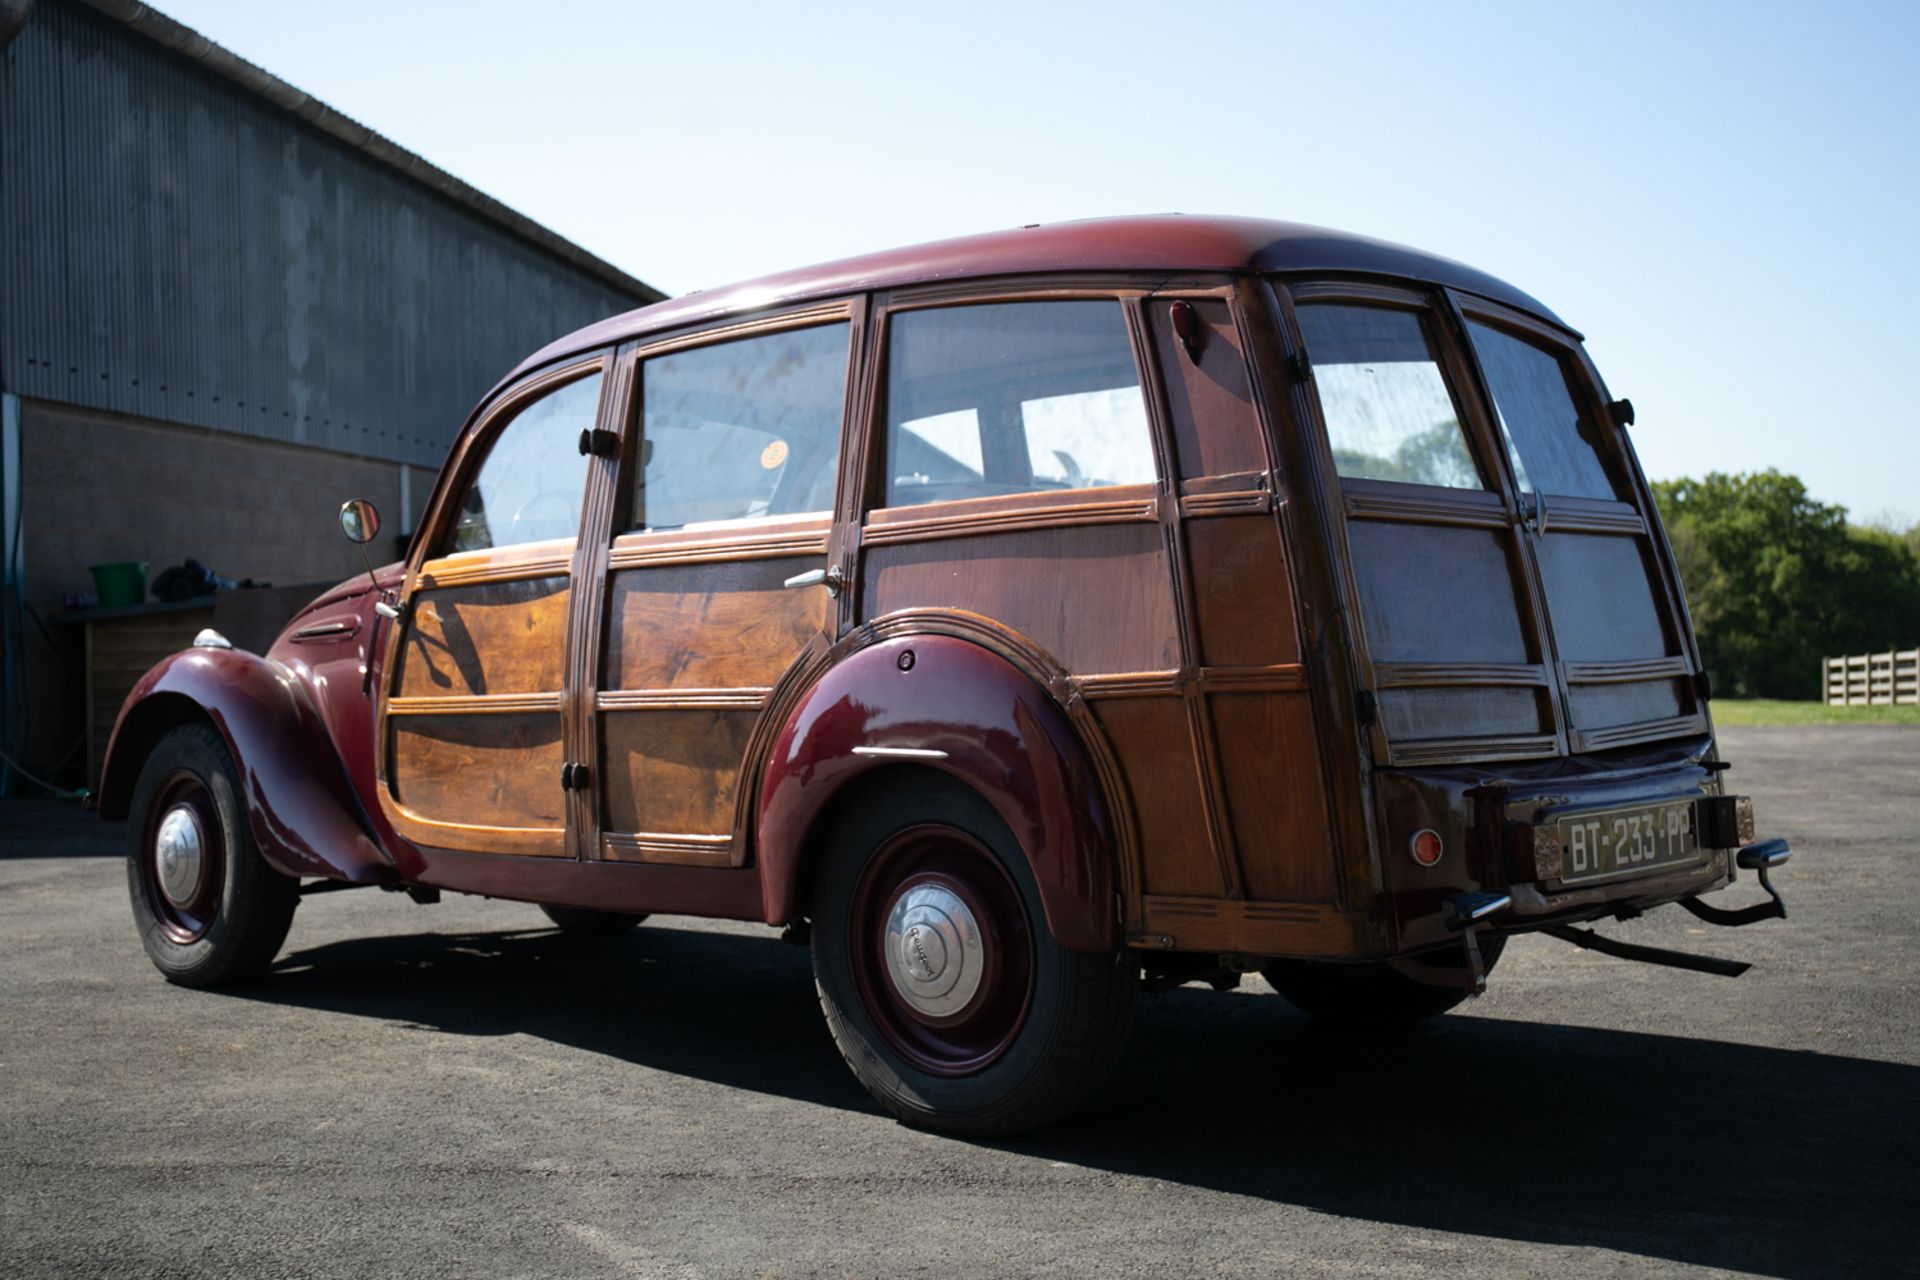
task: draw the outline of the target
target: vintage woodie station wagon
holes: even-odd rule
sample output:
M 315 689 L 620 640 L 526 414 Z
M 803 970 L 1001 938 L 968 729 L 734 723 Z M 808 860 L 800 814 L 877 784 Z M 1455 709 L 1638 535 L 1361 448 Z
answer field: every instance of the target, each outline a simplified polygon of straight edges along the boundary
M 1480 987 L 1507 934 L 1540 929 L 1612 953 L 1725 973 L 1743 966 L 1631 946 L 1570 925 L 1676 902 L 1722 925 L 1785 915 L 1765 871 L 1789 855 L 1784 841 L 1755 843 L 1751 803 L 1725 791 L 1687 606 L 1625 424 L 1574 332 L 1534 299 L 1474 269 L 1398 246 L 1279 221 L 1165 216 L 1034 227 L 858 258 L 655 305 L 581 330 L 530 357 L 483 400 L 450 453 L 405 559 L 326 592 L 259 657 L 210 632 L 145 677 L 120 714 L 100 793 L 103 814 L 130 818 L 130 890 L 147 951 L 173 981 L 215 986 L 267 968 L 305 892 L 377 884 L 429 901 L 446 889 L 540 903 L 562 930 L 613 931 L 660 912 L 764 922 L 811 946 L 823 1007 L 848 1064 L 881 1102 L 910 1122 L 972 1134 L 1011 1133 L 1055 1118 L 1095 1088 L 1121 1049 L 1138 989 L 1261 971 L 1295 1005 L 1331 1020 L 1404 1021 L 1440 1013 Z M 1739 909 L 1697 901 L 1753 868 L 1769 897 Z M 357 542 L 373 537 L 378 513 L 350 501 L 342 523 Z

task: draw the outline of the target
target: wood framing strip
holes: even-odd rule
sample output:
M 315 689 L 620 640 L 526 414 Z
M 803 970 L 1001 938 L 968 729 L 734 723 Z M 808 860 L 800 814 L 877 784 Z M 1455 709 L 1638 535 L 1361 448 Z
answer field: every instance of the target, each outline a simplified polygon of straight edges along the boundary
M 999 533 L 1126 523 L 1156 523 L 1160 517 L 1157 498 L 1142 501 L 1096 502 L 1066 506 L 1046 506 L 945 514 L 926 518 L 881 522 L 869 521 L 862 532 L 863 546 L 874 546 Z
M 1376 688 L 1522 685 L 1543 687 L 1551 684 L 1546 665 L 1541 664 L 1471 663 L 1379 663 L 1375 665 Z
M 1179 498 L 1179 512 L 1182 517 L 1190 519 L 1245 514 L 1263 514 L 1274 508 L 1272 495 L 1264 490 L 1187 495 Z
M 1586 500 L 1550 496 L 1542 504 L 1540 528 L 1542 533 L 1583 532 L 1644 535 L 1647 531 L 1646 523 L 1639 513 L 1626 504 L 1608 501 Z
M 417 585 L 419 591 L 555 576 L 567 576 L 571 570 L 576 547 L 570 538 L 563 547 L 537 556 L 513 557 L 496 557 L 470 562 L 445 560 L 430 562 L 422 568 Z
M 424 818 L 397 801 L 390 800 L 385 810 L 398 833 L 416 844 L 473 853 L 560 858 L 567 856 L 566 829 L 558 827 L 509 827 L 441 822 Z
M 387 706 L 387 714 L 396 716 L 425 715 L 512 714 L 558 712 L 562 704 L 562 695 L 558 692 L 524 693 L 430 697 L 390 697 Z
M 1389 748 L 1389 763 L 1395 765 L 1447 763 L 1469 763 L 1483 761 L 1551 757 L 1559 754 L 1559 737 L 1555 734 L 1535 734 L 1424 740 L 1392 743 Z
M 1691 674 L 1691 663 L 1684 655 L 1641 660 L 1596 662 L 1570 662 L 1563 664 L 1566 680 L 1571 684 L 1600 684 L 1634 682 L 1667 678 L 1682 678 Z
M 601 851 L 604 859 L 613 862 L 641 862 L 714 867 L 732 866 L 734 837 L 730 835 L 711 835 L 635 832 L 606 832 L 601 837 Z
M 732 688 L 608 690 L 596 694 L 595 707 L 600 712 L 684 710 L 728 710 L 759 711 L 764 705 L 773 690 L 760 687 Z
M 1456 495 L 1429 497 L 1413 494 L 1401 495 L 1357 490 L 1349 481 L 1344 491 L 1345 510 L 1350 518 L 1412 522 L 1441 526 L 1505 529 L 1510 527 L 1510 518 L 1495 494 L 1461 491 Z
M 1199 672 L 1200 686 L 1205 693 L 1301 692 L 1310 688 L 1305 664 L 1294 663 L 1257 667 L 1204 667 Z
M 1371 948 L 1366 915 L 1314 904 L 1283 904 L 1147 895 L 1144 900 L 1145 933 L 1128 936 L 1129 945 L 1144 949 L 1174 949 L 1200 951 L 1239 951 L 1286 956 L 1351 956 Z
M 1134 697 L 1165 696 L 1178 696 L 1182 693 L 1181 674 L 1178 670 L 1134 673 L 1097 674 L 1073 678 L 1072 684 L 1082 697 L 1089 700 Z
M 1591 730 L 1576 730 L 1577 750 L 1597 750 L 1676 737 L 1705 730 L 1704 720 L 1698 713 Z
M 812 529 L 798 532 L 765 532 L 750 537 L 655 544 L 636 541 L 649 535 L 625 535 L 613 545 L 609 558 L 609 569 L 613 571 L 671 565 L 799 557 L 826 554 L 829 534 L 825 529 Z

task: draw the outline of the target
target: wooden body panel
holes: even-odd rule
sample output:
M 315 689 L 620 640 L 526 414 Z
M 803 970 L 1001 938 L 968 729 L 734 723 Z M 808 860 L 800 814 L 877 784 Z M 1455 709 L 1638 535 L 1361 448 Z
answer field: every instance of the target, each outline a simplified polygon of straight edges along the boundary
M 395 765 L 392 782 L 394 795 L 409 812 L 424 819 L 449 826 L 530 829 L 552 838 L 513 845 L 512 851 L 563 854 L 564 794 L 555 784 L 563 761 L 562 728 L 557 707 L 546 713 L 405 715 L 391 718 Z
M 745 749 L 760 713 L 756 710 L 693 709 L 602 709 L 601 739 L 604 765 L 601 777 L 603 825 L 608 833 L 671 833 L 732 838 L 739 778 L 745 763 Z
M 477 696 L 540 692 L 558 693 L 564 682 L 563 668 L 571 595 L 565 570 L 559 574 L 442 588 L 427 585 L 415 595 L 407 640 L 399 651 L 394 697 Z
M 615 690 L 666 690 L 686 688 L 768 687 L 778 679 L 799 649 L 820 630 L 825 621 L 824 592 L 783 589 L 785 579 L 821 566 L 825 536 L 814 556 L 694 563 L 616 570 L 609 575 L 603 688 Z
M 862 613 L 869 618 L 924 608 L 954 609 L 988 617 L 1025 636 L 1072 674 L 1165 670 L 1177 661 L 1174 615 L 1163 544 L 1156 524 L 1143 523 L 1015 529 L 900 544 L 884 543 L 867 550 Z

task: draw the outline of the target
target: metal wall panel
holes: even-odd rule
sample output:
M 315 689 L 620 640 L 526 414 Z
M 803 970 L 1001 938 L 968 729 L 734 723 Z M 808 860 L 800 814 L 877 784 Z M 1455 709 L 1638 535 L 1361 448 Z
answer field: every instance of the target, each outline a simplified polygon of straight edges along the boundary
M 436 468 L 475 400 L 524 354 L 581 325 L 646 302 L 605 282 L 110 20 L 60 0 L 42 0 L 0 61 L 0 386 L 18 394 Z

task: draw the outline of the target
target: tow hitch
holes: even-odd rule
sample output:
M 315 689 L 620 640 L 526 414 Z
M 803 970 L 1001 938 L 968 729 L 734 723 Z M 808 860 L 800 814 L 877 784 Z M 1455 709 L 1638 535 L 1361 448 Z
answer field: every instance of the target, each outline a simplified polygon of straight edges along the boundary
M 1679 904 L 1699 919 L 1716 925 L 1739 926 L 1767 919 L 1786 918 L 1784 900 L 1768 879 L 1768 870 L 1787 861 L 1792 853 L 1785 839 L 1774 839 L 1747 846 L 1738 852 L 1735 863 L 1741 868 L 1756 871 L 1762 888 L 1768 893 L 1769 901 L 1734 910 L 1715 907 L 1691 898 L 1681 899 Z M 1600 936 L 1595 930 L 1561 926 L 1548 926 L 1541 931 L 1580 947 L 1620 958 L 1736 978 L 1752 968 L 1748 963 L 1627 943 Z
M 1682 899 L 1680 904 L 1698 918 L 1708 923 L 1731 927 L 1736 927 L 1768 919 L 1786 919 L 1787 913 L 1781 894 L 1770 884 L 1768 869 L 1785 863 L 1792 855 L 1787 840 L 1777 838 L 1743 847 L 1736 856 L 1736 865 L 1742 869 L 1755 870 L 1760 884 L 1769 896 L 1770 901 L 1735 910 L 1714 907 L 1695 898 Z
M 1749 963 L 1687 953 L 1623 942 L 1602 936 L 1593 930 L 1561 925 L 1544 927 L 1542 932 L 1577 946 L 1620 958 L 1730 977 L 1740 976 L 1752 967 Z

